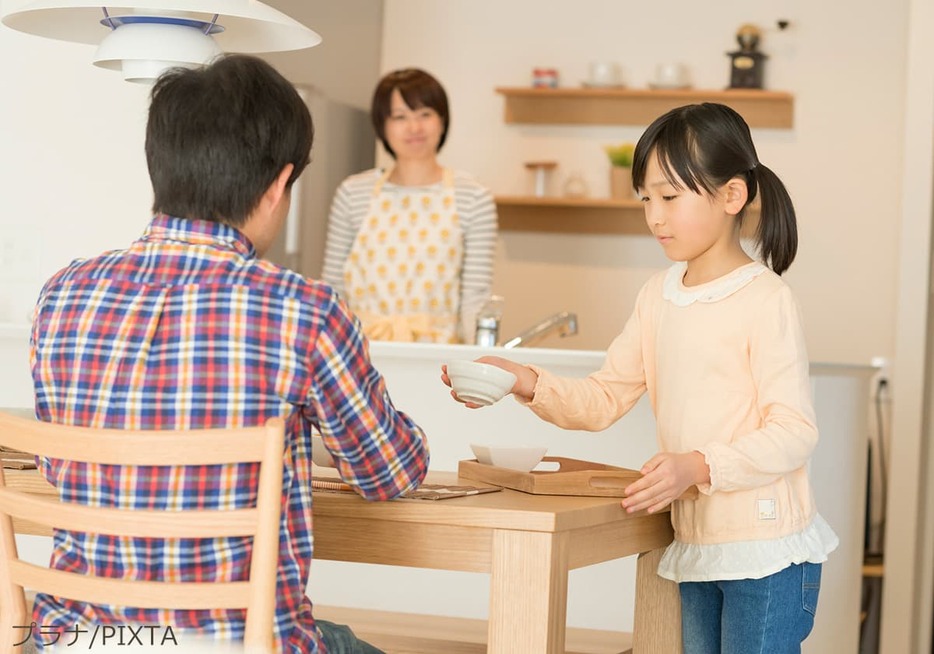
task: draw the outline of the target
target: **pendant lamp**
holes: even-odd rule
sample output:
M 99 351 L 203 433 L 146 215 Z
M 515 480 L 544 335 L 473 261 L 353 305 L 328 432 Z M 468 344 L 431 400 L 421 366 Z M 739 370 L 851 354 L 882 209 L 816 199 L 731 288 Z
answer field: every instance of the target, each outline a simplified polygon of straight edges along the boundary
M 116 0 L 121 4 L 104 6 L 84 0 L 11 0 L 4 8 L 0 21 L 12 29 L 53 39 L 99 45 L 93 61 L 96 66 L 121 71 L 126 81 L 151 82 L 165 69 L 173 66 L 196 67 L 206 64 L 222 52 L 256 53 L 295 50 L 314 46 L 322 41 L 318 34 L 285 14 L 257 0 Z

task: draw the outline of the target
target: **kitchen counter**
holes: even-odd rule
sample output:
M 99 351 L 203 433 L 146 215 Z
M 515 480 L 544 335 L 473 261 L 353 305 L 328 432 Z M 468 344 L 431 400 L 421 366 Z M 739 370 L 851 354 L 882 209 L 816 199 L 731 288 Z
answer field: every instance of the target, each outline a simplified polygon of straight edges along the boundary
M 549 454 L 636 468 L 655 453 L 655 422 L 645 397 L 625 416 L 605 431 L 596 433 L 563 430 L 546 423 L 511 398 L 475 411 L 456 403 L 440 380 L 440 364 L 455 359 L 474 359 L 485 354 L 497 354 L 522 363 L 535 363 L 562 375 L 583 376 L 601 367 L 604 352 L 530 348 L 506 349 L 454 345 L 371 343 L 371 359 L 384 375 L 393 402 L 423 426 L 430 443 L 432 471 L 455 471 L 459 460 L 472 457 L 470 442 L 546 445 Z M 841 544 L 824 568 L 820 610 L 814 632 L 805 644 L 804 652 L 857 651 L 858 645 L 860 582 L 862 559 L 870 382 L 874 369 L 868 366 L 811 363 L 812 384 L 821 439 L 810 465 L 819 511 L 840 536 Z M 483 574 L 324 561 L 314 562 L 310 590 L 313 601 L 329 605 L 477 618 L 488 617 L 489 577 Z M 571 571 L 568 586 L 568 626 L 592 629 L 633 631 L 636 560 L 629 558 Z M 31 386 L 27 365 L 28 328 L 0 330 L 0 406 L 31 407 Z M 409 588 L 401 605 L 398 589 Z M 38 560 L 48 554 L 37 550 Z

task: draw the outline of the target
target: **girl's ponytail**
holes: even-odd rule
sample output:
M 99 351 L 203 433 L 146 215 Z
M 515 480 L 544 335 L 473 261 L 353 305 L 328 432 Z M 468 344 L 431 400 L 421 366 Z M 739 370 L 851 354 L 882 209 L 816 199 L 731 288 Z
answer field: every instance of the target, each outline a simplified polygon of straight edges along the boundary
M 791 264 L 795 258 L 797 247 L 797 233 L 795 212 L 792 201 L 784 185 L 774 172 L 759 162 L 751 171 L 751 175 L 757 183 L 759 191 L 761 208 L 757 236 L 761 258 L 777 274 L 781 275 Z

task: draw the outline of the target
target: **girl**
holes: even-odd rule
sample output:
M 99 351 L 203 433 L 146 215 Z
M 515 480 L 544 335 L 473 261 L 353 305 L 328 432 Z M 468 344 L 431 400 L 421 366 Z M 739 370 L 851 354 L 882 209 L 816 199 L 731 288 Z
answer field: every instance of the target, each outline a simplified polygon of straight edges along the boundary
M 568 429 L 602 430 L 618 419 L 647 391 L 655 414 L 660 452 L 641 467 L 642 477 L 627 488 L 621 505 L 628 511 L 659 511 L 670 505 L 675 537 L 659 565 L 659 575 L 679 583 L 682 605 L 682 633 L 685 654 L 797 653 L 813 625 L 823 562 L 838 543 L 837 537 L 817 512 L 808 478 L 808 462 L 817 440 L 803 330 L 796 300 L 780 276 L 794 260 L 797 243 L 795 213 L 785 187 L 772 171 L 759 162 L 746 122 L 727 106 L 707 103 L 677 108 L 657 119 L 640 138 L 634 154 L 633 182 L 644 204 L 647 224 L 674 265 L 651 278 L 640 291 L 632 317 L 610 347 L 603 368 L 584 379 L 561 378 L 535 366 L 523 366 L 494 356 L 479 359 L 517 374 L 513 394 L 543 419 Z M 740 228 L 746 208 L 759 195 L 762 201 L 757 237 L 762 263 L 752 260 L 741 247 Z M 700 492 L 695 499 L 677 499 L 694 485 Z M 444 368 L 441 380 L 450 385 Z
M 446 140 L 450 121 L 448 101 L 444 88 L 433 76 L 419 69 L 402 69 L 383 76 L 374 93 L 371 116 L 377 135 L 396 163 L 386 170 L 373 169 L 347 178 L 339 187 L 331 205 L 322 278 L 336 289 L 362 321 L 366 335 L 375 340 L 445 342 L 473 341 L 477 313 L 490 296 L 498 217 L 491 193 L 470 176 L 441 166 L 436 156 Z

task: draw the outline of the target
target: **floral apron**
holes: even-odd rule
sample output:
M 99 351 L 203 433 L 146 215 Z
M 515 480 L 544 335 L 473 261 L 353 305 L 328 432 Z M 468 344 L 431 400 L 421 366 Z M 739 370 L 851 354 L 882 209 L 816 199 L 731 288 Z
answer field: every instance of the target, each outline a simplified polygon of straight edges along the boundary
M 463 233 L 456 210 L 453 173 L 444 168 L 441 190 L 418 187 L 408 190 L 404 187 L 393 193 L 384 192 L 383 187 L 392 171 L 385 172 L 375 185 L 367 214 L 357 234 L 344 268 L 346 300 L 363 324 L 365 334 L 372 340 L 409 341 L 447 343 L 456 341 L 460 294 L 460 279 L 463 257 Z

